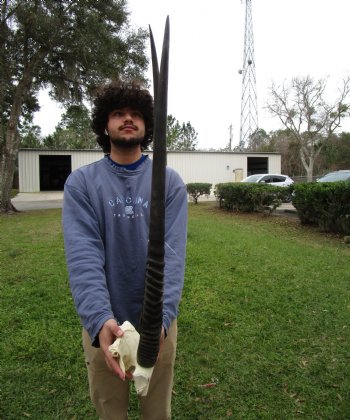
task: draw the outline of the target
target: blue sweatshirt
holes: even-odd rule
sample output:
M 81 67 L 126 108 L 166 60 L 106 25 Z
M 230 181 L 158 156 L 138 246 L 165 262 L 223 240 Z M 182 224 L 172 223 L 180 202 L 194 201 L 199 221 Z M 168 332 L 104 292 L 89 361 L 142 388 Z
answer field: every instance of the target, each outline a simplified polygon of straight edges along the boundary
M 84 327 L 88 332 L 94 345 L 98 345 L 98 332 L 107 320 L 113 318 L 120 324 L 128 320 L 138 329 L 143 300 L 150 213 L 152 162 L 148 157 L 134 170 L 118 167 L 106 157 L 101 160 L 73 171 L 65 183 L 63 209 L 63 225 L 66 256 L 70 285 L 76 309 Z M 183 286 L 186 242 L 187 218 L 187 194 L 185 185 L 178 174 L 167 166 L 166 174 L 165 257 L 163 311 L 163 326 L 167 330 L 177 314 Z

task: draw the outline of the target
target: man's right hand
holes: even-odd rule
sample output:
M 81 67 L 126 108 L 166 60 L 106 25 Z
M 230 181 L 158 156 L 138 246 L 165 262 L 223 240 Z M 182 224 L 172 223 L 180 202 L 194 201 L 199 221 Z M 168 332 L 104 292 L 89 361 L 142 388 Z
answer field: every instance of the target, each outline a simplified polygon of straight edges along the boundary
M 99 333 L 99 341 L 101 350 L 103 351 L 105 360 L 107 365 L 110 370 L 120 377 L 121 380 L 125 380 L 125 376 L 126 376 L 120 367 L 118 360 L 114 358 L 108 348 L 118 337 L 122 337 L 124 333 L 122 329 L 118 326 L 117 322 L 113 319 L 108 319 L 104 324 Z

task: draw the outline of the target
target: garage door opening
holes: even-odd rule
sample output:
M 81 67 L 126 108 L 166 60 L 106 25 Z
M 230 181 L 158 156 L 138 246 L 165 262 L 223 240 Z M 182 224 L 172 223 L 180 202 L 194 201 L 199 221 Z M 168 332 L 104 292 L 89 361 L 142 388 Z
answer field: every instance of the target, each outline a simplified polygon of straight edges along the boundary
M 40 191 L 63 191 L 65 181 L 71 172 L 71 156 L 63 155 L 39 155 L 40 175 Z
M 266 157 L 248 157 L 247 164 L 247 176 L 249 176 L 255 174 L 261 174 L 268 173 L 268 158 Z

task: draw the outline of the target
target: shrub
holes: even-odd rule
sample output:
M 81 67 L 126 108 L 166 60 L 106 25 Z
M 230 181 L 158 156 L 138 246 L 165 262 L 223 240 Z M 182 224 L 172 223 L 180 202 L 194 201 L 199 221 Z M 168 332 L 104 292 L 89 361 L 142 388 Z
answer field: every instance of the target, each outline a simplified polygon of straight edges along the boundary
M 264 212 L 267 210 L 270 212 L 280 205 L 283 200 L 283 198 L 286 194 L 285 188 L 273 186 L 266 184 L 244 183 L 224 183 L 220 184 L 217 184 L 215 190 L 215 195 L 219 202 L 220 207 L 223 207 L 229 210 L 244 212 Z
M 305 224 L 317 224 L 321 230 L 325 231 L 342 232 L 340 233 L 350 234 L 350 182 L 338 181 L 340 182 L 322 183 L 304 183 L 295 185 L 295 193 L 292 200 L 293 205 L 297 210 L 300 221 Z
M 282 187 L 280 190 L 279 195 L 283 203 L 284 202 L 291 202 L 292 200 L 294 189 L 294 185 L 296 184 L 292 184 L 285 187 Z
M 208 183 L 188 183 L 187 185 L 186 183 L 187 191 L 190 197 L 194 202 L 196 205 L 198 202 L 198 198 L 202 195 L 206 195 L 206 196 L 210 195 L 210 191 L 212 186 L 212 184 Z

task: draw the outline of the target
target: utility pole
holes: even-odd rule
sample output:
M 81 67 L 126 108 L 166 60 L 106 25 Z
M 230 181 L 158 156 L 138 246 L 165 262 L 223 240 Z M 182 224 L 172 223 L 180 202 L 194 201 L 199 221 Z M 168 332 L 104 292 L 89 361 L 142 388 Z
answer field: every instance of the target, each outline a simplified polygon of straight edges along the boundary
M 253 25 L 252 18 L 252 0 L 240 0 L 245 2 L 245 26 L 244 41 L 243 68 L 239 72 L 242 76 L 241 116 L 240 131 L 239 150 L 243 150 L 248 139 L 258 128 L 258 121 L 257 98 L 254 47 Z

